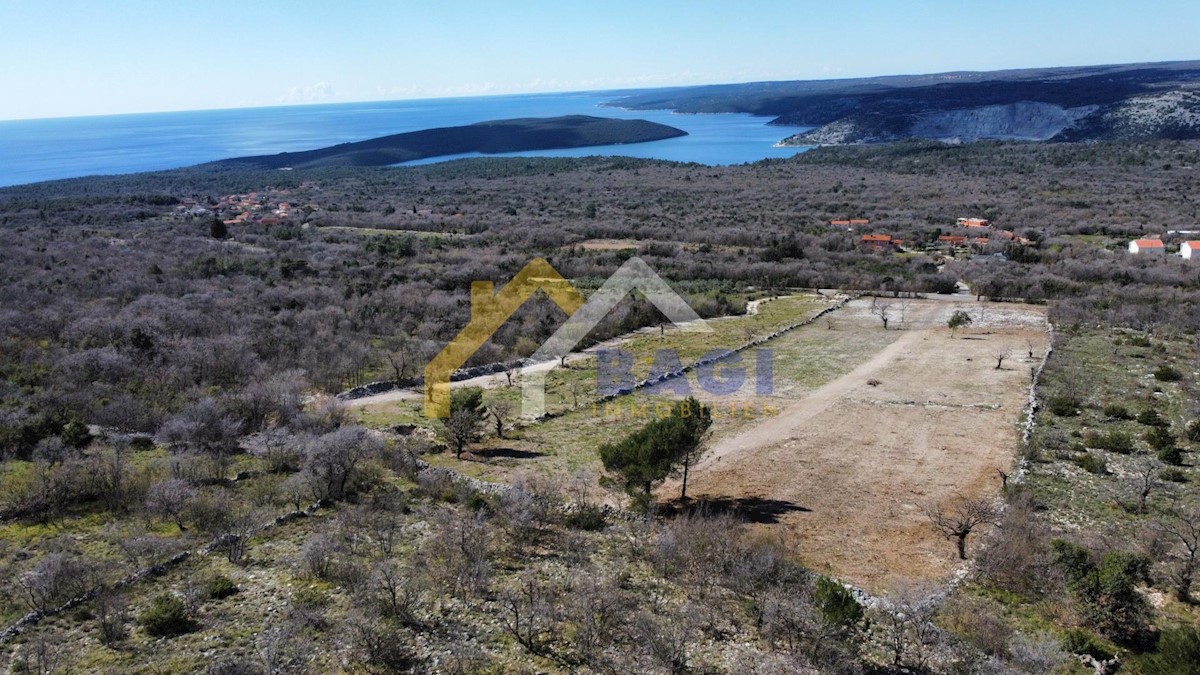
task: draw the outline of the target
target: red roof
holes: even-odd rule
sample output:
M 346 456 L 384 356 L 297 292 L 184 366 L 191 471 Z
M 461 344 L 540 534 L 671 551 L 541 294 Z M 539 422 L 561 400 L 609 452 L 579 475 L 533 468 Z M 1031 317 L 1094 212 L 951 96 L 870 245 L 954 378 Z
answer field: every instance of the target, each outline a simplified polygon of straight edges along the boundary
M 1133 242 L 1140 248 L 1161 248 L 1164 246 L 1162 240 L 1148 239 L 1140 239 Z
M 852 221 L 848 220 L 832 220 L 830 225 L 850 225 Z
M 1185 246 L 1189 248 L 1196 249 L 1200 249 L 1200 241 L 1196 241 L 1192 240 L 1193 241 L 1186 241 L 1181 244 L 1181 246 Z
M 868 234 L 862 236 L 862 241 L 867 242 L 890 242 L 892 239 L 890 235 L 880 234 Z
M 951 243 L 961 243 L 965 242 L 965 237 L 956 235 L 943 235 L 938 237 L 938 240 Z
M 867 219 L 850 219 L 849 222 L 851 224 L 868 224 L 871 222 Z

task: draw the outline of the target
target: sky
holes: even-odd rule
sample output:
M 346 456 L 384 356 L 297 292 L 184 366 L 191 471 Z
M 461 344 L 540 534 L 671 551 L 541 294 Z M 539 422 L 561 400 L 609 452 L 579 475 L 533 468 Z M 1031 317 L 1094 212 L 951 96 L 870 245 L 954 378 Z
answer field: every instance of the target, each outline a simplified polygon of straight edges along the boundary
M 1194 36 L 1200 27 L 1200 1 L 1065 1 L 1055 0 L 860 2 L 660 0 L 458 1 L 284 0 L 0 0 L 0 120 L 184 110 L 540 92 L 618 89 L 767 80 L 816 79 L 951 71 L 1200 59 Z

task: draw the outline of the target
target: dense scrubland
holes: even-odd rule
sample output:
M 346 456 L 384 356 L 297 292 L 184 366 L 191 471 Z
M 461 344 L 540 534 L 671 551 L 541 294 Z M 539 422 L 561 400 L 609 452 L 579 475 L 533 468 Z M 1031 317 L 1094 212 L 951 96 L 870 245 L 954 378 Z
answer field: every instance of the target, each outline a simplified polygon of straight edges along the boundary
M 1068 672 L 1081 653 L 1098 662 L 1118 656 L 1127 672 L 1188 672 L 1197 648 L 1196 613 L 1180 575 L 1195 568 L 1195 515 L 1194 433 L 1198 270 L 1176 257 L 1142 258 L 1124 252 L 1129 237 L 1200 227 L 1196 192 L 1200 145 L 1166 143 L 1073 145 L 905 143 L 877 148 L 819 149 L 792 159 L 721 168 L 612 158 L 473 160 L 419 168 L 248 172 L 196 170 L 64 181 L 0 190 L 0 447 L 5 459 L 0 476 L 0 570 L 17 582 L 0 591 L 0 614 L 8 624 L 30 611 L 52 615 L 6 639 L 6 659 L 17 671 L 212 672 L 389 671 L 795 672 L 799 671 Z M 840 586 L 793 563 L 793 545 L 710 513 L 655 520 L 607 516 L 568 483 L 509 491 L 451 481 L 418 461 L 440 444 L 423 436 L 379 435 L 354 425 L 330 394 L 368 380 L 410 377 L 467 322 L 471 280 L 505 280 L 536 255 L 588 290 L 637 253 L 708 317 L 741 312 L 747 299 L 800 287 L 899 293 L 949 292 L 961 278 L 979 296 L 1047 302 L 1057 335 L 1024 482 L 1011 481 L 1000 525 L 985 536 L 970 575 L 952 594 L 919 587 L 866 610 Z M 564 316 L 547 301 L 535 301 L 507 323 L 474 359 L 481 364 L 528 355 Z M 225 194 L 253 192 L 298 205 L 287 220 L 229 225 L 179 209 L 185 199 L 212 206 Z M 982 217 L 1033 242 L 946 252 L 935 245 L 961 215 Z M 646 302 L 624 302 L 591 337 L 594 341 L 662 320 Z M 831 219 L 870 218 L 869 230 L 911 241 L 904 253 L 873 253 Z M 56 608 L 98 588 L 98 595 L 59 613 Z M 149 578 L 124 585 L 117 581 L 149 568 Z

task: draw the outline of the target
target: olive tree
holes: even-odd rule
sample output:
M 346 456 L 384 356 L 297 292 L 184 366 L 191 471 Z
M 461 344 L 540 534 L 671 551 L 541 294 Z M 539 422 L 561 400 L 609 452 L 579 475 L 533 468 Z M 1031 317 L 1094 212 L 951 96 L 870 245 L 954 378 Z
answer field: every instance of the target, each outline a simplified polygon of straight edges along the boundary
M 963 328 L 970 325 L 973 321 L 969 314 L 962 310 L 956 310 L 951 316 L 947 323 L 951 333 L 952 338 L 958 329 Z
M 451 393 L 450 413 L 443 421 L 442 438 L 455 449 L 456 458 L 461 458 L 462 452 L 468 444 L 477 440 L 487 412 L 483 402 L 481 389 L 473 387 L 455 391 Z

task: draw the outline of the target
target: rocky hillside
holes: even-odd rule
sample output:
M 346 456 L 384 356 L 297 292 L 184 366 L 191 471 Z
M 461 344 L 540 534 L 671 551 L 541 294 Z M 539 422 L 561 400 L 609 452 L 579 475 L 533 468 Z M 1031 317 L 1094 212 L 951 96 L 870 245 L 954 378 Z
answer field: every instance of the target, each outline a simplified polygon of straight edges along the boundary
M 984 139 L 1043 141 L 1066 141 L 1200 138 L 1200 62 L 1169 63 L 962 73 L 839 80 L 760 83 L 662 90 L 623 97 L 612 104 L 636 109 L 669 108 L 682 112 L 746 112 L 774 117 L 772 125 L 815 127 L 784 139 L 782 145 L 833 145 L 890 142 L 911 137 L 962 143 Z
M 853 114 L 783 140 L 780 145 L 838 145 L 888 142 L 910 138 L 918 138 L 954 142 L 967 142 L 985 139 L 1037 141 L 1083 141 L 1106 140 L 1189 139 L 1200 138 L 1200 88 L 1189 87 L 1136 97 L 1106 105 L 1090 105 L 1067 108 L 1050 103 L 1026 101 L 890 117 L 885 113 Z

